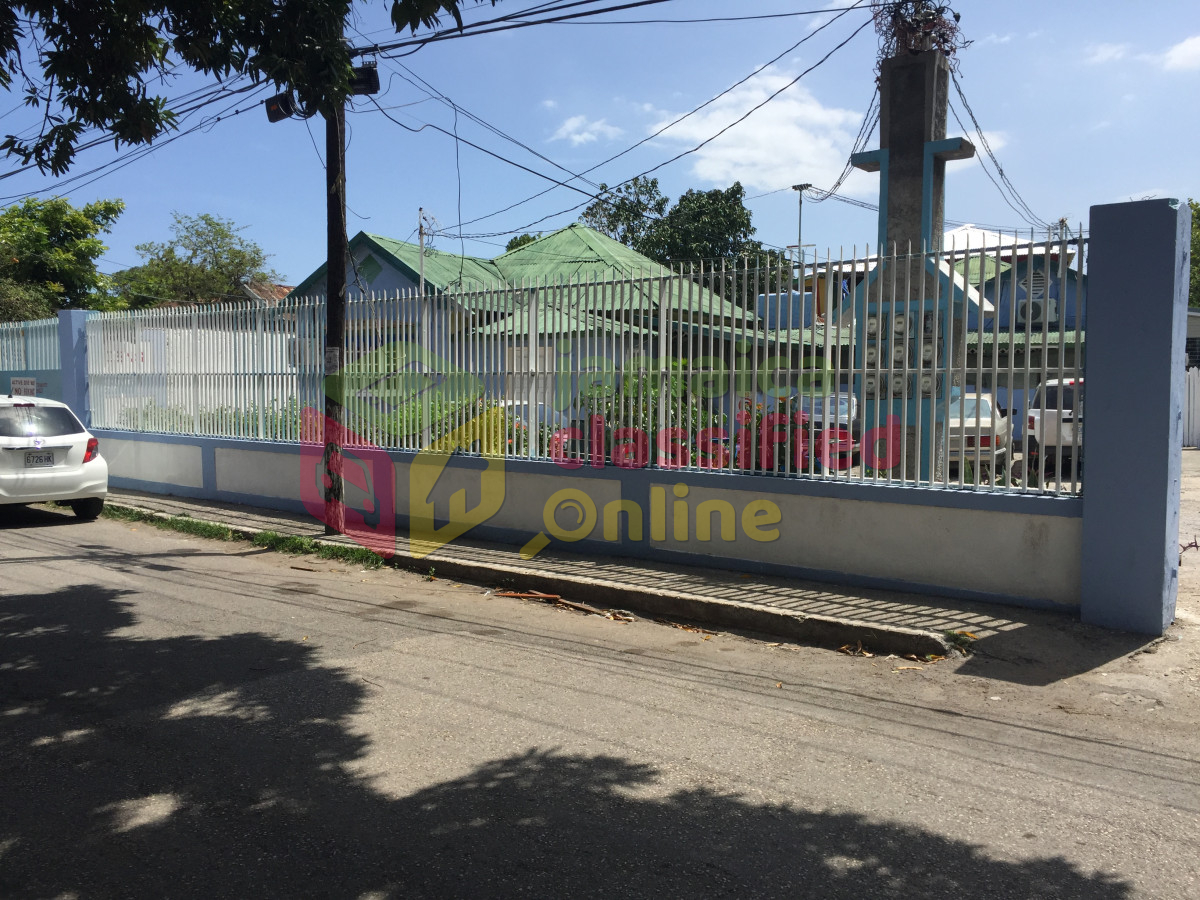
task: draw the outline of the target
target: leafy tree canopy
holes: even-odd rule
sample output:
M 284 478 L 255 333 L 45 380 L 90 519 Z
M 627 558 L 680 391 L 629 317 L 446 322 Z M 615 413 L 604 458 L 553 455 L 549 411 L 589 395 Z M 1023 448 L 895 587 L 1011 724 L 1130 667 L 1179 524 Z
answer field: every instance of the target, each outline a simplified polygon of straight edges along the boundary
M 1192 218 L 1189 300 L 1189 307 L 1200 307 L 1200 203 L 1189 199 Z
M 658 179 L 639 176 L 612 191 L 602 182 L 598 199 L 587 207 L 581 216 L 581 222 L 650 257 L 650 238 L 651 229 L 667 212 L 670 200 L 660 191 Z
M 266 268 L 268 256 L 259 245 L 240 236 L 242 229 L 228 220 L 208 214 L 189 216 L 174 213 L 170 241 L 142 243 L 135 248 L 144 261 L 142 265 L 116 273 L 112 277 L 115 292 L 128 306 L 147 306 L 169 301 L 182 302 L 209 301 L 232 295 L 242 296 L 241 287 L 253 281 L 275 282 L 280 276 Z
M 28 198 L 0 212 L 0 279 L 6 283 L 3 293 L 8 320 L 44 317 L 65 306 L 84 307 L 103 306 L 107 299 L 108 280 L 97 268 L 97 260 L 108 249 L 99 236 L 108 232 L 125 207 L 121 200 L 101 200 L 78 209 L 62 198 L 47 199 Z
M 536 235 L 525 233 L 514 237 L 509 240 L 504 251 L 509 252 L 518 248 L 524 246 L 533 242 L 542 236 L 541 231 Z
M 642 254 L 663 264 L 702 260 L 733 260 L 748 256 L 757 257 L 765 254 L 761 243 L 755 240 L 750 211 L 744 207 L 744 188 L 737 182 L 726 190 L 686 191 L 672 207 L 669 199 L 661 193 L 657 179 L 638 177 L 612 192 L 603 184 L 601 196 L 584 210 L 581 221 L 623 243 Z
M 48 318 L 54 314 L 54 294 L 42 286 L 14 281 L 8 278 L 0 278 L 0 322 L 20 322 Z
M 353 65 L 342 32 L 353 0 L 95 0 L 18 0 L 0 6 L 0 88 L 22 90 L 27 105 L 44 112 L 41 127 L 34 137 L 5 136 L 0 149 L 59 175 L 68 169 L 83 133 L 96 128 L 122 144 L 145 144 L 176 125 L 176 116 L 160 92 L 179 65 L 223 79 L 243 74 L 294 93 L 304 107 L 322 111 L 346 100 Z M 461 28 L 460 9 L 472 0 L 391 0 L 391 18 L 396 29 L 436 26 L 442 13 L 451 14 Z

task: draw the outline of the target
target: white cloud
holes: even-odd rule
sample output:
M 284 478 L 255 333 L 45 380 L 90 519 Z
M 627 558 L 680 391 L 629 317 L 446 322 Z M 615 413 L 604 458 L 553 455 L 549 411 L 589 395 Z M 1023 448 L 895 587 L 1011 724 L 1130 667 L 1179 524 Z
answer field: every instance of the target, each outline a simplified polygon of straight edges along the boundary
M 1096 65 L 1103 64 L 1120 60 L 1126 56 L 1128 48 L 1123 44 L 1101 43 L 1091 47 L 1084 59 L 1085 64 Z
M 978 42 L 983 45 L 994 44 L 1002 45 L 1010 43 L 1013 39 L 1013 34 L 998 35 L 993 33 L 986 36 Z
M 1162 60 L 1163 67 L 1169 70 L 1193 70 L 1200 69 L 1200 34 L 1185 39 L 1168 49 Z
M 1007 146 L 1009 142 L 1006 132 L 998 131 L 989 131 L 985 129 L 983 134 L 988 144 L 993 151 L 998 151 Z M 977 151 L 982 151 L 983 147 L 977 147 Z M 972 136 L 968 135 L 969 140 Z
M 705 183 L 725 187 L 738 180 L 749 190 L 772 190 L 804 180 L 822 188 L 831 186 L 843 169 L 864 113 L 824 106 L 805 86 L 796 84 L 691 156 L 693 175 Z M 786 73 L 767 72 L 666 131 L 658 140 L 689 149 L 714 135 L 792 80 Z M 842 191 L 871 197 L 879 179 L 875 177 L 848 180 Z M 656 131 L 676 116 L 666 115 L 649 130 Z M 878 146 L 873 137 L 868 149 Z
M 557 101 L 550 99 L 544 99 L 540 105 L 544 108 L 550 110 L 556 109 L 558 105 Z
M 597 141 L 602 138 L 609 140 L 617 138 L 623 133 L 622 129 L 609 124 L 603 119 L 591 121 L 584 115 L 577 115 L 566 119 L 550 139 L 553 140 L 569 140 L 572 145 L 576 146 Z

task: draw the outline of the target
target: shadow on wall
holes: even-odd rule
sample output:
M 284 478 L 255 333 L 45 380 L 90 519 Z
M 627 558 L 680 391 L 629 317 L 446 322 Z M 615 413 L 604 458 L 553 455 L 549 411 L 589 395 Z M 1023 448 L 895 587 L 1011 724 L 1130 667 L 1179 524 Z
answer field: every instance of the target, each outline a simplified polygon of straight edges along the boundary
M 252 632 L 223 637 L 134 638 L 120 633 L 137 621 L 121 594 L 90 584 L 67 590 L 0 597 L 0 797 L 0 896 L 297 897 L 597 896 L 976 897 L 981 884 L 989 896 L 1115 899 L 1130 895 L 1126 884 L 1079 871 L 1060 858 L 1013 862 L 989 858 L 979 848 L 901 823 L 748 801 L 700 788 L 654 796 L 657 770 L 622 759 L 538 750 L 487 762 L 469 774 L 396 800 L 347 770 L 369 749 L 366 737 L 350 730 L 349 719 L 367 703 L 366 684 L 341 669 L 318 665 L 313 647 Z

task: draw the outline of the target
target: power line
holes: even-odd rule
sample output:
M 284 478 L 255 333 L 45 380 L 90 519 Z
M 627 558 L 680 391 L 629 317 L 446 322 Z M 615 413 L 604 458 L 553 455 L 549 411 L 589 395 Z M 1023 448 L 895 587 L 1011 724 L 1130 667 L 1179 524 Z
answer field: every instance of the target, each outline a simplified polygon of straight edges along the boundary
M 647 19 L 594 21 L 582 22 L 572 21 L 552 24 L 564 24 L 582 26 L 632 25 L 649 24 L 697 24 L 720 23 L 765 20 L 827 14 L 835 12 L 843 12 L 858 7 L 856 5 L 849 7 L 833 7 L 816 10 L 805 10 L 792 12 L 738 16 L 673 19 Z
M 1037 227 L 1040 223 L 1031 217 L 1031 214 L 1015 205 L 983 161 L 983 157 L 977 157 L 983 172 L 995 187 L 1006 205 L 1028 224 Z M 964 133 L 968 130 L 963 124 L 952 103 L 947 106 L 959 127 Z
M 30 192 L 0 197 L 1 203 L 58 190 L 73 184 L 76 189 L 87 186 L 155 152 L 162 147 L 197 131 L 210 129 L 221 121 L 259 107 L 259 101 L 250 104 L 236 109 L 231 106 L 212 116 L 207 116 L 194 126 L 148 144 L 142 144 L 113 159 L 90 170 L 56 182 L 51 186 Z M 234 93 L 241 93 L 247 90 L 256 93 L 265 89 L 266 85 L 251 85 Z M 205 106 L 215 102 L 220 98 L 213 97 Z M 203 106 L 198 106 L 190 112 L 197 112 Z M 0 177 L 7 177 L 14 172 Z
M 769 96 L 742 116 L 699 144 L 615 186 L 619 188 L 698 151 L 740 123 L 821 65 L 858 35 L 866 26 L 872 24 L 872 19 L 864 23 L 815 63 L 782 88 Z M 546 215 L 533 222 L 514 230 L 466 236 L 473 239 L 491 237 L 498 237 L 525 231 L 549 219 L 575 211 L 587 202 L 586 200 L 567 209 Z M 564 185 L 576 190 L 575 186 Z M 603 198 L 595 197 L 593 201 Z
M 769 61 L 759 66 L 746 76 L 713 97 L 663 126 L 652 134 L 586 170 L 577 177 L 581 178 L 622 157 L 652 140 L 721 99 L 794 51 L 849 12 L 862 7 L 868 0 L 860 0 L 792 45 Z M 500 215 L 526 203 L 539 198 L 554 190 L 553 186 L 496 211 L 459 224 L 458 227 L 473 224 Z M 545 217 L 531 224 L 539 224 L 547 218 L 573 211 L 579 206 Z M 500 232 L 497 236 L 507 234 L 513 232 Z
M 990 145 L 985 134 L 965 96 L 964 91 L 956 73 L 952 71 L 951 77 L 959 98 L 964 108 L 975 127 L 975 132 L 987 156 L 994 166 L 1001 181 L 1023 212 L 1021 216 L 1034 225 L 1043 228 L 1050 228 L 1049 224 L 1036 215 L 1023 199 L 1006 174 Z M 982 158 L 979 163 L 983 165 Z
M 625 3 L 593 10 L 583 10 L 556 17 L 523 20 L 518 17 L 530 15 L 531 10 L 524 10 L 480 22 L 463 24 L 462 28 L 445 29 L 426 37 L 414 38 L 360 48 L 352 48 L 351 55 L 381 55 L 401 49 L 412 47 L 410 52 L 402 55 L 410 55 L 430 43 L 500 32 L 543 24 L 550 24 L 590 16 L 659 4 L 670 0 L 633 0 Z M 547 6 L 538 12 L 542 15 L 594 3 L 599 0 L 576 0 L 576 2 L 562 3 L 556 6 Z
M 192 114 L 227 97 L 243 93 L 262 90 L 266 85 L 249 84 L 235 89 L 229 86 L 240 79 L 235 77 L 230 83 L 207 87 L 189 92 L 181 97 L 185 98 L 192 97 L 192 105 L 184 107 L 176 111 L 177 123 L 185 122 Z M 56 182 L 55 187 L 68 185 L 124 158 L 120 157 L 86 172 L 77 174 Z M 114 140 L 110 133 L 85 142 L 76 147 L 76 153 L 87 150 Z M 0 181 L 40 167 L 35 163 L 27 163 L 0 174 Z M 153 145 L 148 143 L 136 145 L 127 152 L 134 153 L 147 150 Z M 161 144 L 175 139 L 179 133 L 155 142 Z M 23 196 L 30 196 L 50 189 L 42 189 Z
M 812 202 L 817 203 L 823 202 L 838 191 L 853 170 L 853 159 L 854 155 L 864 149 L 879 122 L 881 113 L 879 87 L 877 82 L 867 110 L 844 167 L 832 186 L 826 191 L 809 191 Z

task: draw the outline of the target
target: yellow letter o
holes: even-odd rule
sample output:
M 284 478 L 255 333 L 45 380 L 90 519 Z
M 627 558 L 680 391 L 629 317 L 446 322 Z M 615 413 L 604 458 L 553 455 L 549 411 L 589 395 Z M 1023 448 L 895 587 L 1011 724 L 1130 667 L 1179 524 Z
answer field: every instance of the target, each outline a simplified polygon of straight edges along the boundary
M 546 502 L 543 513 L 543 520 L 547 532 L 557 539 L 566 542 L 575 542 L 586 538 L 593 530 L 597 521 L 597 509 L 591 498 L 583 490 L 567 488 L 557 491 Z M 557 522 L 556 513 L 560 509 L 573 509 L 579 516 L 579 525 L 573 529 L 564 529 Z

